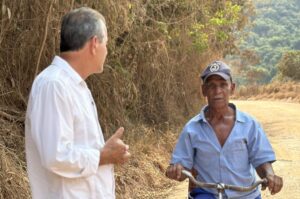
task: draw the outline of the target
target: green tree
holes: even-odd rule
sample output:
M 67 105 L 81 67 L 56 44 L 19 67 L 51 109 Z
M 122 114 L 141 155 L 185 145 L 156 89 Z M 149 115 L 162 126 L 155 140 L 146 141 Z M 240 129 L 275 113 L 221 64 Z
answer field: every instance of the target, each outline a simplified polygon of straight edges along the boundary
M 246 76 L 247 81 L 252 83 L 253 84 L 262 84 L 267 82 L 268 80 L 269 75 L 270 75 L 267 69 L 260 67 L 249 67 L 251 68 L 247 71 Z
M 278 68 L 280 72 L 283 77 L 288 77 L 294 80 L 300 80 L 300 51 L 289 51 L 284 54 L 278 64 Z
M 259 68 L 265 68 L 269 75 L 268 79 L 270 80 L 277 75 L 278 70 L 277 66 L 280 59 L 286 51 L 300 50 L 300 29 L 297 27 L 300 27 L 300 7 L 299 0 L 254 0 L 256 15 L 252 17 L 252 22 L 253 26 L 247 29 L 248 34 L 248 38 L 242 38 L 239 48 L 240 52 L 238 59 L 244 60 L 245 56 L 244 52 L 247 50 L 253 51 L 258 55 L 260 62 L 254 64 L 249 62 L 243 61 L 243 71 L 244 79 L 250 79 L 245 77 L 249 69 L 249 75 L 250 75 L 262 70 Z M 248 81 L 242 81 L 247 85 Z M 258 70 L 252 68 L 257 66 Z M 249 59 L 251 59 L 250 55 Z

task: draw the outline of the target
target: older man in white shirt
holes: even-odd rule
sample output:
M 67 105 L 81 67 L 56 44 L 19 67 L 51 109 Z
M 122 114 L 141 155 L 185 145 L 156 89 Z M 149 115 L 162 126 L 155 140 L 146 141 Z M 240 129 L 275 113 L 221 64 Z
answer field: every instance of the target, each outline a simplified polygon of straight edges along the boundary
M 35 78 L 31 91 L 26 115 L 25 130 L 27 167 L 33 199 L 111 199 L 115 199 L 115 186 L 113 170 L 113 165 L 125 163 L 130 158 L 129 148 L 121 139 L 124 129 L 120 127 L 110 139 L 105 143 L 99 122 L 96 107 L 90 91 L 85 82 L 86 78 L 92 74 L 102 72 L 104 63 L 107 53 L 107 31 L 104 16 L 92 9 L 84 7 L 69 12 L 62 18 L 60 56 L 56 56 L 50 65 Z

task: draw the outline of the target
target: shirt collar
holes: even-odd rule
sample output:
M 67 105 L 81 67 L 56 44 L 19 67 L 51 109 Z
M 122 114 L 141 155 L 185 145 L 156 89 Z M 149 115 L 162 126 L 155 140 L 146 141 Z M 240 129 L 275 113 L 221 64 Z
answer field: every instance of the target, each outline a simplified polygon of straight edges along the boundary
M 54 65 L 62 68 L 71 78 L 76 84 L 81 84 L 79 83 L 85 82 L 82 78 L 70 65 L 67 61 L 62 58 L 58 56 L 55 56 L 52 62 L 52 65 Z
M 245 122 L 245 118 L 244 117 L 241 113 L 236 107 L 233 103 L 229 103 L 229 107 L 230 105 L 236 112 L 236 121 L 244 123 L 242 122 Z M 207 122 L 207 121 L 205 117 L 205 112 L 208 108 L 208 105 L 205 105 L 202 109 L 199 115 L 198 116 L 198 121 L 200 121 Z

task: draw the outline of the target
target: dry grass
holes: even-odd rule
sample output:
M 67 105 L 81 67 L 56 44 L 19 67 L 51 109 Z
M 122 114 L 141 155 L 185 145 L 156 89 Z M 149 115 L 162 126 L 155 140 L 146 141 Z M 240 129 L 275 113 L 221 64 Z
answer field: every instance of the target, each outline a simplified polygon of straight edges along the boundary
M 133 142 L 130 149 L 133 156 L 128 164 L 121 167 L 117 167 L 116 177 L 118 198 L 126 199 L 135 198 L 164 198 L 165 194 L 164 190 L 174 184 L 172 181 L 166 178 L 164 173 L 169 161 L 171 152 L 177 136 L 170 129 L 163 132 L 157 129 L 150 128 L 143 126 L 139 126 L 132 133 L 140 139 L 131 137 L 132 141 L 128 140 L 129 143 Z M 161 136 L 162 132 L 164 136 Z
M 24 158 L 25 160 L 24 147 L 24 140 L 23 135 L 21 130 L 22 128 L 19 123 L 14 122 L 10 120 L 8 121 L 0 118 L 0 125 L 1 129 L 0 140 L 0 154 L 1 158 L 0 163 L 0 198 L 6 199 L 9 198 L 15 199 L 24 198 L 30 198 L 27 176 L 25 170 L 25 165 Z
M 124 125 L 128 132 L 125 138 L 131 145 L 134 157 L 130 163 L 126 166 L 117 169 L 117 192 L 119 197 L 130 198 L 154 198 L 153 191 L 170 185 L 163 175 L 164 166 L 168 163 L 169 155 L 173 142 L 168 139 L 170 128 L 182 124 L 184 120 L 198 110 L 203 100 L 200 96 L 198 75 L 201 68 L 213 59 L 222 57 L 224 51 L 230 51 L 233 44 L 233 37 L 227 41 L 223 45 L 217 42 L 215 33 L 220 29 L 229 33 L 236 28 L 228 27 L 215 27 L 205 30 L 210 37 L 207 50 L 201 54 L 191 48 L 192 42 L 188 34 L 190 27 L 196 23 L 206 23 L 224 4 L 218 4 L 214 1 L 192 0 L 187 1 L 165 0 L 150 1 L 128 0 L 113 1 L 109 0 L 98 1 L 92 0 L 68 0 L 64 1 L 52 0 L 20 0 L 16 1 L 2 0 L 0 19 L 0 146 L 1 159 L 0 179 L 0 198 L 30 198 L 27 179 L 24 152 L 24 116 L 31 85 L 35 76 L 50 63 L 54 55 L 58 53 L 59 39 L 60 19 L 67 11 L 79 6 L 90 6 L 99 11 L 106 17 L 109 34 L 109 53 L 103 74 L 99 76 L 93 76 L 87 80 L 97 104 L 102 126 L 106 137 L 110 136 L 114 129 Z M 238 23 L 238 28 L 243 27 L 242 20 Z
M 28 180 L 26 176 L 24 169 L 25 164 L 21 161 L 20 160 L 17 155 L 14 151 L 8 149 L 2 145 L 1 147 L 0 145 L 0 152 L 1 158 L 0 167 L 1 171 L 0 176 L 0 189 L 1 194 L 0 198 L 2 199 L 10 198 L 14 199 L 25 198 L 30 198 L 30 196 L 28 184 Z
M 282 101 L 295 102 L 299 103 L 300 101 L 300 93 L 299 95 L 300 88 L 300 84 L 299 82 L 295 82 L 289 81 L 291 82 L 274 82 L 270 84 L 266 85 L 258 86 L 249 86 L 247 87 L 243 86 L 239 88 L 233 97 L 235 99 L 256 100 L 278 100 Z

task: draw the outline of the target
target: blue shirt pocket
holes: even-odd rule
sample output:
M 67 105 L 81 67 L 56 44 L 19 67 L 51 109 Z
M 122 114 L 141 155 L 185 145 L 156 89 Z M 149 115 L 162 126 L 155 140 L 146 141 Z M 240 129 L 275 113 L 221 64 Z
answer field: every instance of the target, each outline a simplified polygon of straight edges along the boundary
M 247 145 L 247 141 L 244 139 L 237 139 L 233 141 L 226 146 L 227 147 L 224 153 L 225 156 L 228 161 L 227 162 L 228 165 L 230 170 L 231 170 L 234 172 L 245 172 L 249 171 L 249 167 L 250 167 L 248 151 Z

